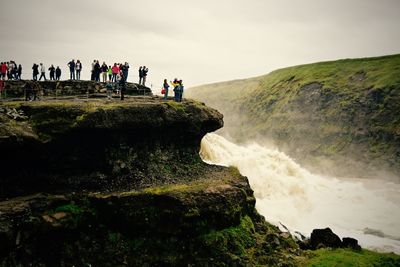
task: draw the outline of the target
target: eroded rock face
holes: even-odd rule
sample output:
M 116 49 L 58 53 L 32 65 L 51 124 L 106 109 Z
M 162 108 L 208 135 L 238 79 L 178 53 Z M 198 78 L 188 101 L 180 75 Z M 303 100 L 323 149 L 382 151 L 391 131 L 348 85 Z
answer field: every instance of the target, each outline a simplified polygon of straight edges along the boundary
M 42 96 L 51 97 L 63 97 L 68 96 L 87 95 L 91 95 L 102 92 L 106 91 L 105 83 L 101 83 L 92 81 L 76 81 L 66 80 L 64 81 L 40 81 L 35 82 L 38 91 L 38 95 Z M 7 98 L 24 98 L 26 93 L 24 87 L 26 83 L 31 81 L 20 80 L 16 81 L 5 81 L 5 86 L 6 94 Z M 126 83 L 126 94 L 131 95 L 152 95 L 152 92 L 150 88 L 134 83 Z M 114 91 L 118 90 L 117 89 L 115 84 L 115 86 Z
M 3 103 L 3 110 L 11 110 L 16 114 L 22 114 L 27 118 L 18 119 L 0 112 L 0 161 L 3 165 L 0 183 L 0 266 L 188 266 L 246 266 L 259 265 L 276 266 L 280 265 L 295 266 L 295 257 L 299 252 L 297 246 L 291 237 L 281 235 L 278 228 L 270 225 L 255 211 L 255 199 L 246 178 L 240 175 L 236 169 L 209 165 L 202 162 L 198 154 L 201 139 L 207 133 L 223 127 L 222 114 L 197 102 L 186 101 L 182 103 L 164 102 L 156 97 L 132 97 L 123 103 L 96 99 L 84 101 L 16 102 Z
M 47 191 L 106 190 L 116 190 L 140 188 L 157 184 L 172 183 L 188 177 L 195 177 L 202 174 L 200 158 L 197 153 L 201 139 L 206 133 L 222 127 L 223 123 L 221 114 L 197 102 L 186 102 L 179 104 L 168 102 L 166 103 L 157 98 L 141 97 L 123 102 L 110 102 L 96 100 L 87 102 L 81 101 L 25 102 L 4 104 L 23 113 L 28 118 L 24 121 L 17 121 L 5 115 L 1 115 L 3 122 L 0 128 L 0 144 L 1 152 L 0 159 L 4 166 L 2 170 L 3 178 L 0 183 L 0 199 L 23 194 Z

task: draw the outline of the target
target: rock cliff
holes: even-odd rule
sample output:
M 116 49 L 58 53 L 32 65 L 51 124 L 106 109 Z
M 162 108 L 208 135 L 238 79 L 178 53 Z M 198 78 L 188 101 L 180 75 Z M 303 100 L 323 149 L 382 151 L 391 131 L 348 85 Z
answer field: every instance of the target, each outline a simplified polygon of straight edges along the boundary
M 202 162 L 198 154 L 201 139 L 207 133 L 222 127 L 223 123 L 221 114 L 199 102 L 189 101 L 181 103 L 165 102 L 156 97 L 132 97 L 123 102 L 107 101 L 100 99 L 23 102 L 15 101 L 0 103 L 0 160 L 1 164 L 0 195 L 0 266 L 188 266 L 244 266 L 257 264 L 295 266 L 295 259 L 300 252 L 292 238 L 266 222 L 255 210 L 255 199 L 246 178 L 240 175 L 236 169 L 209 165 Z
M 349 59 L 290 67 L 274 71 L 264 76 L 243 80 L 239 80 L 207 85 L 186 90 L 186 95 L 205 102 L 209 106 L 216 108 L 224 114 L 226 125 L 221 133 L 240 142 L 256 139 L 260 142 L 274 143 L 282 150 L 304 166 L 320 173 L 350 177 L 354 175 L 381 177 L 392 176 L 399 177 L 400 171 L 400 54 L 373 58 Z

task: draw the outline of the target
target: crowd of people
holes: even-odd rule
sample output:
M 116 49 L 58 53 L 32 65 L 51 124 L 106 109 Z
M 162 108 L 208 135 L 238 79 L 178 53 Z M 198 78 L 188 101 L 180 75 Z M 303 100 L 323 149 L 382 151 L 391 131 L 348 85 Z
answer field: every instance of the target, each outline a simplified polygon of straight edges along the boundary
M 45 82 L 46 80 L 46 69 L 43 63 L 40 63 L 38 66 L 35 62 L 32 67 L 33 73 L 33 80 L 35 81 L 39 80 L 39 81 L 43 78 Z M 56 68 L 52 65 L 48 68 L 50 81 L 51 80 L 60 80 L 61 74 L 61 70 L 58 65 Z M 40 69 L 40 76 L 38 80 L 39 71 L 39 67 Z
M 94 60 L 91 66 L 91 81 L 102 82 L 106 84 L 107 94 L 108 98 L 111 98 L 113 90 L 116 90 L 120 96 L 121 100 L 123 100 L 130 66 L 128 62 L 123 63 L 114 63 L 112 66 L 108 65 L 104 62 L 100 65 L 99 60 Z M 47 80 L 46 73 L 48 71 L 50 80 L 59 81 L 62 74 L 60 66 L 54 67 L 53 63 L 47 70 L 43 63 L 38 64 L 34 63 L 32 67 L 32 74 L 33 81 Z M 7 62 L 1 62 L 0 67 L 0 80 L 21 80 L 22 68 L 21 64 L 17 65 L 14 60 Z M 184 89 L 182 81 L 176 78 L 168 83 L 167 79 L 164 80 L 161 92 L 167 101 L 169 93 L 169 87 L 172 86 L 174 94 L 174 100 L 181 103 Z M 70 80 L 80 80 L 83 67 L 81 61 L 73 59 L 67 63 L 70 73 Z M 138 70 L 139 74 L 139 85 L 145 86 L 148 72 L 150 70 L 145 66 L 140 66 Z M 27 83 L 27 91 L 31 91 L 32 84 Z
M 174 101 L 178 102 L 182 102 L 182 100 L 184 88 L 182 80 L 177 80 L 179 79 L 175 78 L 174 81 L 170 81 L 171 86 L 172 84 L 174 95 Z M 164 79 L 164 81 L 161 92 L 164 96 L 164 100 L 166 100 L 168 99 L 169 89 L 170 85 L 168 84 L 167 79 Z
M 21 80 L 22 68 L 21 64 L 18 65 L 14 62 L 16 61 L 10 61 L 8 62 L 1 62 L 0 67 L 0 79 L 5 80 L 5 79 L 10 80 Z
M 118 82 L 123 76 L 126 83 L 127 81 L 130 67 L 128 62 L 123 63 L 115 63 L 112 65 L 108 65 L 104 62 L 100 65 L 99 60 L 94 60 L 91 66 L 91 80 L 93 81 L 106 83 L 107 81 L 114 82 Z M 32 79 L 35 81 L 47 80 L 46 75 L 48 71 L 48 76 L 50 80 L 61 80 L 62 71 L 59 66 L 55 67 L 53 64 L 47 69 L 43 63 L 34 63 L 32 67 Z M 0 79 L 5 80 L 21 80 L 22 68 L 21 64 L 17 65 L 14 60 L 7 62 L 1 62 L 0 69 Z M 81 80 L 81 71 L 83 70 L 83 66 L 80 60 L 73 59 L 66 64 L 70 73 L 69 80 Z M 139 85 L 146 86 L 146 80 L 149 69 L 145 66 L 139 66 Z

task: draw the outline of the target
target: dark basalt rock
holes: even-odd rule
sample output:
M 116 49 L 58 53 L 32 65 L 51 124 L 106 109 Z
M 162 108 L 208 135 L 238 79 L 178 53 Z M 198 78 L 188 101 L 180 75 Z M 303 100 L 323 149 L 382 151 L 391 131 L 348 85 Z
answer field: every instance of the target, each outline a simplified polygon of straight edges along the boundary
M 298 248 L 292 238 L 281 234 L 278 228 L 269 224 L 255 211 L 255 198 L 247 180 L 236 169 L 210 165 L 203 162 L 199 155 L 200 141 L 206 133 L 219 129 L 223 125 L 222 114 L 201 103 L 187 100 L 182 103 L 164 101 L 158 97 L 128 97 L 124 102 L 106 101 L 102 99 L 84 99 L 23 102 L 14 101 L 0 103 L 0 161 L 2 165 L 0 184 L 0 266 L 258 266 L 295 266 L 294 255 L 299 255 Z
M 340 248 L 342 245 L 341 239 L 335 234 L 334 234 L 330 228 L 326 228 L 324 229 L 315 229 L 312 231 L 309 244 L 311 249 L 317 249 L 323 247 Z
M 358 240 L 355 239 L 350 237 L 344 237 L 342 240 L 342 247 L 345 248 L 350 248 L 354 250 L 359 251 L 361 250 L 361 246 L 359 245 L 358 244 Z
M 182 103 L 166 102 L 156 97 L 135 97 L 122 102 L 112 102 L 95 99 L 90 101 L 76 100 L 60 100 L 45 102 L 12 102 L 4 103 L 3 111 L 13 110 L 17 114 L 24 114 L 26 120 L 17 120 L 5 113 L 0 113 L 0 143 L 2 170 L 2 178 L 0 182 L 0 199 L 39 192 L 66 192 L 86 190 L 105 191 L 126 190 L 167 183 L 175 183 L 184 177 L 196 177 L 202 173 L 201 160 L 198 154 L 200 141 L 206 133 L 214 131 L 223 126 L 222 115 L 215 110 L 208 108 L 200 103 L 188 101 Z
M 88 95 L 88 96 L 102 92 L 106 92 L 105 83 L 90 81 L 65 80 L 61 81 L 39 81 L 35 82 L 39 91 L 39 96 L 54 97 L 63 97 L 67 96 Z M 10 80 L 12 81 L 5 81 L 5 88 L 6 92 L 5 94 L 7 98 L 23 98 L 25 95 L 25 91 L 24 87 L 26 83 L 32 81 L 20 80 L 16 81 Z M 152 95 L 151 89 L 145 86 L 134 83 L 126 83 L 126 95 Z M 116 91 L 116 86 L 114 91 Z

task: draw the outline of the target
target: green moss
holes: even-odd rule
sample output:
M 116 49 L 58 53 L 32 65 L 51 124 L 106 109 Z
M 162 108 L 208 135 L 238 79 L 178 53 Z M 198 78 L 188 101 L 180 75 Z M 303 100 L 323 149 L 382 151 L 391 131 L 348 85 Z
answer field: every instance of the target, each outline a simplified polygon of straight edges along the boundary
M 366 250 L 362 250 L 361 252 L 356 252 L 352 250 L 346 249 L 321 249 L 316 251 L 310 252 L 309 259 L 302 263 L 301 266 L 320 267 L 334 267 L 345 266 L 352 267 L 350 266 L 359 267 L 391 267 L 400 266 L 400 255 L 379 253 Z
M 182 113 L 186 113 L 185 104 L 181 102 L 180 102 L 169 101 L 165 103 L 167 106 L 171 107 L 176 110 Z
M 247 249 L 255 246 L 254 231 L 255 233 L 254 226 L 251 219 L 247 216 L 242 219 L 240 225 L 219 231 L 213 231 L 205 235 L 200 238 L 203 244 L 207 247 L 214 248 L 214 253 L 219 254 L 228 254 L 232 253 L 239 256 L 243 256 L 247 254 Z
M 68 204 L 56 208 L 55 211 L 56 212 L 66 212 L 74 214 L 79 214 L 83 212 L 83 209 L 80 207 L 74 204 Z

